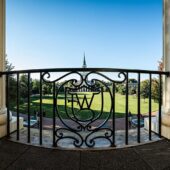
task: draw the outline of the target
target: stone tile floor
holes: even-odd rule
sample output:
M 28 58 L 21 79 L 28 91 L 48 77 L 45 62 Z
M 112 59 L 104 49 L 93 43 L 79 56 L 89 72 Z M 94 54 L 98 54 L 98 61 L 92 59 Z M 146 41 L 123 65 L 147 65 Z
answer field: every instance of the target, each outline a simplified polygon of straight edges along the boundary
M 91 150 L 85 150 L 81 149 L 77 150 L 70 150 L 52 149 L 32 146 L 18 143 L 10 141 L 6 139 L 0 139 L 0 170 L 62 170 L 170 170 L 170 141 L 165 139 L 154 142 L 147 144 L 132 147 L 115 149 Z
M 53 136 L 52 131 L 53 130 L 43 130 L 43 146 L 48 147 L 52 147 Z M 125 130 L 117 130 L 115 133 L 116 148 L 117 147 L 121 147 L 125 146 Z M 134 145 L 138 144 L 137 141 L 137 130 L 136 128 L 134 129 L 129 129 L 128 134 L 129 145 Z M 39 145 L 39 129 L 35 128 L 31 128 L 31 144 L 34 145 Z M 73 145 L 73 140 L 67 139 L 63 139 L 65 140 L 61 140 L 58 142 L 58 146 L 62 148 L 75 148 Z M 95 147 L 98 148 L 102 147 L 106 147 L 110 146 L 110 145 L 109 141 L 102 138 L 97 140 L 96 141 Z M 140 129 L 141 143 L 144 143 L 149 142 L 148 131 L 147 131 L 143 128 Z M 23 143 L 27 143 L 27 129 L 26 127 L 20 131 L 20 142 Z M 155 141 L 160 140 L 158 136 L 154 133 L 152 133 L 152 141 Z M 10 140 L 15 141 L 16 141 L 16 133 L 13 133 L 11 136 Z M 99 136 L 103 134 L 103 132 L 97 133 L 94 135 Z M 72 135 L 69 131 L 68 133 L 67 131 L 66 136 L 68 135 L 68 136 Z M 81 136 L 85 136 L 88 134 L 82 134 L 85 132 L 81 133 Z M 83 148 L 87 148 L 84 144 L 82 147 Z M 76 138 L 78 137 L 76 136 L 75 136 Z

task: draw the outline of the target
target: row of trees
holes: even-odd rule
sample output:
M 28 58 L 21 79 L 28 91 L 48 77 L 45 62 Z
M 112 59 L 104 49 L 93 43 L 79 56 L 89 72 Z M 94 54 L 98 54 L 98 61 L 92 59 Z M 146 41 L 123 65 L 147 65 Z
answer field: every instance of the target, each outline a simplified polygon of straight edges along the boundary
M 23 99 L 27 98 L 28 94 L 28 81 L 27 76 L 28 75 L 24 74 L 20 76 L 19 88 L 20 94 L 20 98 Z M 141 82 L 141 84 L 140 93 L 141 97 L 145 99 L 148 98 L 150 93 L 149 88 L 150 83 L 149 80 L 145 80 Z M 30 93 L 31 95 L 35 95 L 40 94 L 40 81 L 36 79 L 31 79 L 30 82 Z M 158 101 L 159 97 L 159 83 L 157 79 L 155 78 L 156 79 L 152 79 L 152 85 L 151 94 L 153 100 L 154 98 L 154 101 Z M 11 99 L 17 98 L 16 97 L 16 87 L 17 83 L 15 78 L 14 77 L 10 77 L 9 81 L 10 85 L 9 88 L 10 88 L 9 93 Z M 45 95 L 49 95 L 53 93 L 52 83 L 43 83 L 42 86 L 42 94 Z M 117 84 L 116 87 L 116 92 L 122 94 L 120 95 L 125 95 L 126 93 L 126 85 L 124 84 Z M 128 88 L 129 92 L 128 90 L 129 95 L 137 95 L 137 86 L 129 86 Z M 64 88 L 62 88 L 60 92 L 64 92 Z M 104 88 L 104 91 L 107 91 L 107 88 Z M 110 87 L 111 89 L 111 86 Z
M 20 95 L 20 99 L 23 100 L 28 97 L 28 77 L 26 74 L 22 74 L 20 77 L 19 86 Z M 11 100 L 16 99 L 16 90 L 17 82 L 15 77 L 13 76 L 9 76 L 9 97 Z M 152 78 L 152 83 L 151 96 L 154 101 L 158 101 L 159 99 L 159 83 L 158 79 L 154 78 L 153 80 Z M 149 88 L 150 83 L 149 80 L 142 80 L 140 86 L 141 84 L 140 94 L 144 99 L 148 98 L 150 93 Z M 30 94 L 33 95 L 40 94 L 40 80 L 35 79 L 31 79 L 30 82 Z M 128 82 L 129 83 L 128 92 L 131 95 L 138 95 L 137 92 L 137 83 L 138 83 L 136 79 L 129 79 Z M 52 94 L 53 89 L 51 83 L 47 83 L 43 82 L 42 87 L 42 93 L 43 95 L 47 95 Z M 126 94 L 126 85 L 122 83 L 123 84 L 116 84 L 116 92 L 121 94 L 124 95 Z M 6 70 L 8 71 L 12 71 L 10 70 L 14 69 L 14 66 L 6 60 Z M 107 84 L 106 82 L 100 83 L 101 82 L 97 82 L 96 87 L 99 86 L 99 87 L 104 85 L 102 84 Z M 104 86 L 104 91 L 106 91 L 109 89 L 105 87 Z M 61 90 L 61 92 L 64 92 L 64 86 Z M 71 87 L 71 84 L 69 83 L 66 85 Z M 60 84 L 59 84 L 55 86 L 60 86 Z M 112 87 L 108 85 L 110 89 Z
M 140 88 L 140 94 L 141 96 L 144 100 L 149 97 L 150 92 L 149 88 L 150 90 L 150 82 L 147 78 L 146 80 L 141 81 Z M 160 87 L 158 79 L 154 78 L 153 80 L 152 78 L 151 87 L 151 96 L 154 101 L 158 101 L 159 99 L 159 85 Z M 116 92 L 120 93 L 121 95 L 125 95 L 126 93 L 126 85 L 124 84 L 117 84 Z M 138 95 L 137 92 L 138 94 L 138 89 L 137 85 L 133 85 L 135 86 L 129 86 L 128 88 L 129 92 L 128 90 L 129 95 Z
M 158 101 L 159 99 L 159 91 L 160 85 L 158 79 L 154 78 L 156 79 L 152 79 L 151 88 L 151 96 L 153 100 L 154 98 L 154 101 Z M 150 82 L 149 80 L 144 80 L 141 84 L 141 95 L 144 99 L 149 97 L 149 92 L 150 94 L 149 90 Z
M 152 79 L 151 86 L 151 96 L 153 100 L 157 102 L 159 99 L 159 90 L 160 86 L 159 82 L 157 78 L 153 78 L 155 79 Z M 149 98 L 150 90 L 149 91 L 150 87 L 150 82 L 147 78 L 146 80 L 143 80 L 140 85 L 141 86 L 140 90 L 140 94 L 144 99 Z M 121 94 L 124 95 L 125 95 L 126 91 L 126 86 L 124 84 L 120 84 L 118 85 L 117 86 L 116 91 Z M 139 87 L 135 86 L 137 87 L 133 86 L 131 86 L 127 89 L 130 90 L 127 92 L 131 95 L 138 95 L 137 92 L 137 88 Z M 163 59 L 162 57 L 160 61 L 158 61 L 158 69 L 159 71 L 163 71 L 163 67 L 164 67 L 163 63 Z M 129 83 L 134 84 L 138 83 L 137 82 L 137 80 L 135 79 L 129 79 Z
M 22 101 L 24 102 L 28 95 L 28 76 L 25 74 L 21 74 L 19 80 L 19 91 L 20 99 L 21 103 Z M 17 93 L 16 94 L 17 88 L 17 81 L 15 76 L 11 75 L 9 77 L 9 100 L 12 102 L 16 101 Z M 40 93 L 40 81 L 36 79 L 30 79 L 30 90 L 29 94 L 31 95 L 35 95 Z M 51 94 L 52 92 L 52 84 L 48 83 L 43 83 L 42 86 L 42 94 L 44 95 Z M 6 70 L 9 71 L 13 70 L 14 68 L 14 67 L 11 63 L 10 64 L 6 58 Z
M 20 76 L 19 83 L 19 94 L 21 99 L 23 99 L 27 98 L 28 94 L 28 76 L 25 74 L 24 74 Z M 9 81 L 9 95 L 11 99 L 16 99 L 16 90 L 17 82 L 15 78 L 16 77 L 10 76 Z M 30 79 L 30 90 L 29 94 L 31 95 L 35 95 L 40 93 L 40 81 L 36 79 Z M 48 83 L 43 83 L 42 88 L 42 93 L 43 95 L 47 95 L 52 94 L 52 84 Z

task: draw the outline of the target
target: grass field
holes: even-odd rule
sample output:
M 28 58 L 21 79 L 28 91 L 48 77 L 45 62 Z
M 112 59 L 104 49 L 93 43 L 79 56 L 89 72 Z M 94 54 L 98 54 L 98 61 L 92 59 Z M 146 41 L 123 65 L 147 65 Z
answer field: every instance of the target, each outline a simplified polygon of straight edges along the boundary
M 115 105 L 116 117 L 124 117 L 125 115 L 125 97 L 124 95 L 116 94 L 115 99 Z M 53 101 L 52 96 L 43 96 L 43 102 L 42 107 L 46 114 L 46 117 L 52 117 L 53 111 Z M 105 92 L 103 97 L 104 99 L 103 114 L 100 118 L 105 118 L 110 112 L 111 103 L 111 99 L 109 95 L 109 93 Z M 65 101 L 64 94 L 60 94 L 57 99 L 57 102 L 58 108 L 63 118 L 68 118 L 65 111 L 65 104 L 64 106 Z M 94 99 L 91 106 L 91 109 L 94 110 L 95 115 L 99 114 L 101 110 L 101 95 L 95 95 Z M 75 101 L 74 106 L 74 110 L 76 115 L 83 119 L 84 118 L 88 119 L 93 113 L 86 109 L 84 111 L 78 112 L 80 107 L 79 106 Z M 130 110 L 132 114 L 137 114 L 137 97 L 135 96 L 129 96 L 129 112 Z M 40 104 L 39 96 L 33 96 L 35 97 L 31 97 L 31 102 L 30 106 L 31 114 L 33 114 L 34 110 L 39 111 L 39 102 Z M 141 99 L 141 114 L 148 114 L 148 107 L 149 109 L 148 102 L 149 104 L 148 99 Z M 82 105 L 84 94 L 86 94 L 87 99 L 88 103 L 89 103 L 92 96 L 92 93 L 88 92 L 83 92 L 78 95 L 80 102 Z M 24 104 L 20 104 L 20 113 L 27 113 L 27 103 L 25 102 Z M 67 100 L 66 102 L 67 106 L 66 108 L 69 113 L 72 112 L 71 102 Z M 154 111 L 158 110 L 158 104 L 153 101 L 152 102 L 152 111 Z M 16 111 L 16 107 L 14 103 L 12 106 L 11 104 L 11 110 Z M 88 105 L 84 101 L 83 107 L 84 109 Z

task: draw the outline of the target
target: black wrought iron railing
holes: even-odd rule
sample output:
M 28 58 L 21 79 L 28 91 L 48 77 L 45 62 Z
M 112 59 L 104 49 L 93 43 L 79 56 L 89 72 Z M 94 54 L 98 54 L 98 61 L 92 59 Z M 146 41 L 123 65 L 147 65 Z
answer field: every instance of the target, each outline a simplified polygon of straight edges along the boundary
M 124 89 L 124 106 L 123 120 L 125 137 L 124 142 L 127 146 L 129 143 L 129 131 L 131 127 L 130 117 L 129 113 L 131 109 L 129 106 L 129 89 L 131 77 L 136 77 L 136 82 L 132 83 L 136 91 L 135 94 L 136 106 L 136 115 L 137 123 L 136 121 L 137 142 L 141 143 L 141 97 L 142 99 L 141 90 L 141 81 L 148 78 L 148 88 L 146 89 L 147 93 L 148 106 L 148 113 L 144 115 L 149 118 L 149 123 L 148 136 L 149 140 L 152 140 L 152 113 L 153 91 L 152 87 L 154 78 L 157 82 L 157 89 L 156 89 L 158 96 L 156 100 L 158 107 L 157 107 L 159 116 L 158 127 L 158 136 L 161 137 L 161 116 L 162 94 L 162 80 L 165 76 L 169 76 L 169 72 L 165 72 L 144 70 L 116 69 L 108 68 L 60 68 L 56 69 L 41 69 L 25 70 L 1 72 L 1 76 L 6 76 L 6 95 L 7 117 L 7 137 L 11 137 L 10 122 L 10 111 L 16 113 L 17 120 L 16 139 L 20 141 L 20 116 L 25 114 L 24 118 L 27 124 L 25 128 L 27 136 L 27 142 L 31 144 L 31 128 L 33 128 L 31 122 L 33 113 L 33 109 L 38 112 L 38 121 L 37 119 L 38 126 L 34 127 L 39 131 L 39 144 L 43 145 L 43 133 L 44 117 L 43 113 L 44 109 L 44 96 L 46 96 L 44 92 L 44 84 L 48 84 L 49 86 L 50 95 L 48 95 L 49 102 L 52 102 L 45 112 L 48 116 L 48 120 L 51 119 L 52 129 L 52 144 L 55 148 L 61 142 L 65 140 L 71 141 L 72 145 L 76 147 L 80 147 L 84 146 L 89 147 L 95 147 L 97 141 L 107 141 L 111 147 L 116 147 L 115 136 L 116 129 L 115 121 L 117 118 L 116 101 L 117 87 L 120 83 Z M 32 97 L 34 97 L 32 89 L 33 89 L 32 84 L 33 79 L 38 79 L 38 93 L 36 96 L 36 107 L 33 106 Z M 26 80 L 23 91 L 23 83 L 21 78 L 23 74 Z M 13 95 L 10 95 L 11 91 L 13 91 Z M 24 93 L 23 97 L 20 93 Z M 12 78 L 13 83 L 10 82 Z M 105 109 L 107 106 L 107 112 Z

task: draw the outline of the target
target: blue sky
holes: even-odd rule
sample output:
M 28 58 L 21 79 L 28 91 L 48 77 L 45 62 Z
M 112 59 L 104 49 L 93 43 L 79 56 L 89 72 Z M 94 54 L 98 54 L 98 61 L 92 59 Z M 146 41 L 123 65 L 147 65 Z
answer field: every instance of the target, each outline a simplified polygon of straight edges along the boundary
M 88 67 L 106 67 L 119 68 L 144 69 L 157 70 L 157 62 L 162 56 L 162 0 L 7 0 L 7 53 L 9 61 L 12 62 L 16 69 L 48 68 L 69 67 L 81 67 L 82 65 L 84 51 L 85 50 Z

